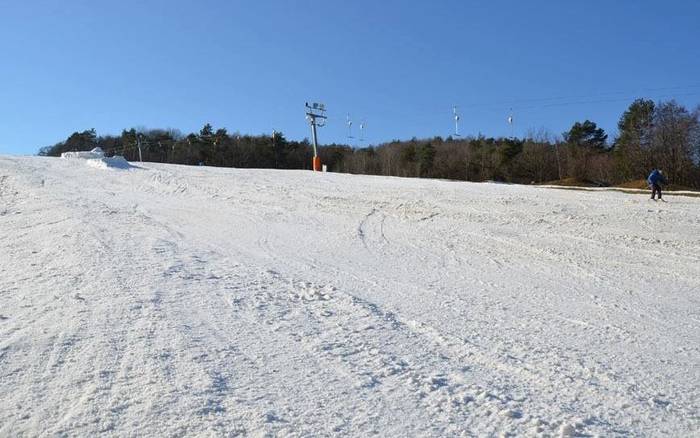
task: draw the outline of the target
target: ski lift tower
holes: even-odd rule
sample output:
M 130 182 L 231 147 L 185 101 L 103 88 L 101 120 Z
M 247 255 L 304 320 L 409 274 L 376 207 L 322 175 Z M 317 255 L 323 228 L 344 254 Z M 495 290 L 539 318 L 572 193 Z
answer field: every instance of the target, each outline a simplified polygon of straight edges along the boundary
M 514 121 L 512 108 L 511 107 L 509 115 L 507 119 L 508 124 L 510 128 L 510 133 L 511 138 L 514 138 L 513 121 Z
M 139 156 L 139 161 L 142 162 L 143 162 L 142 157 L 142 139 L 143 135 L 140 131 L 136 136 L 136 140 Z
M 453 114 L 455 125 L 455 131 L 454 136 L 456 137 L 460 137 L 459 130 L 459 125 L 460 117 L 457 110 L 457 106 L 453 106 Z
M 305 104 L 306 108 L 306 118 L 310 123 L 312 130 L 313 151 L 314 153 L 312 164 L 313 171 L 321 171 L 321 161 L 318 155 L 317 132 L 317 127 L 323 127 L 327 118 L 325 114 L 325 104 L 313 102 L 315 103 L 309 104 L 308 102 Z

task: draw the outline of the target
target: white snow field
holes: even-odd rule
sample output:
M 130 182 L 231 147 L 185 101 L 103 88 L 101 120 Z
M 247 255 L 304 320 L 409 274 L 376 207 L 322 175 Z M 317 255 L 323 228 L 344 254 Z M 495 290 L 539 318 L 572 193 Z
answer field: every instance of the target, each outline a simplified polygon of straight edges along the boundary
M 700 436 L 700 198 L 668 196 L 668 203 L 652 202 L 647 195 L 559 190 L 527 186 L 361 176 L 303 171 L 248 170 L 138 163 L 127 169 L 87 165 L 86 160 L 1 156 L 0 161 L 0 436 L 468 436 Z

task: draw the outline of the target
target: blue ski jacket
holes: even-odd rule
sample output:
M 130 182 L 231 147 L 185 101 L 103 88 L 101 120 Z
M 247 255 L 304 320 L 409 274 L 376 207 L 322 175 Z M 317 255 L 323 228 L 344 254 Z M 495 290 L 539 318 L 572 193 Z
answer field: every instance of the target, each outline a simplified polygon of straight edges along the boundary
M 649 175 L 647 180 L 650 185 L 664 183 L 665 179 L 663 175 L 661 174 L 659 170 L 655 169 Z

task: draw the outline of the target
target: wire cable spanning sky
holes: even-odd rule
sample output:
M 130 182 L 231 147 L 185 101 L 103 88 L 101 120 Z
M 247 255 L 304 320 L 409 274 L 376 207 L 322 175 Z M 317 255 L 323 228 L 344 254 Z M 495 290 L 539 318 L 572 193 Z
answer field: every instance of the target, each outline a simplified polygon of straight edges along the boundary
M 115 134 L 132 127 L 175 128 L 185 132 L 197 131 L 206 123 L 247 134 L 271 134 L 274 129 L 295 140 L 311 136 L 304 114 L 304 102 L 325 102 L 329 117 L 327 126 L 319 131 L 320 142 L 360 144 L 358 126 L 363 121 L 363 145 L 392 140 L 454 133 L 453 106 L 459 107 L 461 134 L 503 136 L 545 130 L 557 136 L 575 122 L 591 119 L 613 135 L 620 115 L 635 98 L 674 99 L 692 109 L 700 102 L 700 25 L 700 3 L 681 0 L 628 2 L 493 1 L 489 2 L 447 0 L 439 2 L 385 1 L 213 1 L 192 2 L 180 0 L 98 2 L 71 0 L 65 2 L 8 0 L 0 6 L 0 49 L 4 59 L 0 74 L 0 153 L 29 154 L 66 138 L 72 132 L 95 128 L 100 135 Z M 353 123 L 353 139 L 348 139 L 347 115 Z M 506 124 L 512 110 L 514 126 Z

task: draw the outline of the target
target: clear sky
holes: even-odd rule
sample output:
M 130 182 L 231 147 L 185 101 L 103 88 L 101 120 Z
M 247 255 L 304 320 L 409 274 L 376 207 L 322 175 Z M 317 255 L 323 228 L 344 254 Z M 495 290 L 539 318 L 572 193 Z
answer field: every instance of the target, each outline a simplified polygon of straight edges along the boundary
M 641 1 L 400 1 L 390 0 L 168 1 L 2 0 L 0 12 L 0 153 L 33 154 L 42 146 L 54 144 L 77 130 L 95 128 L 99 134 L 119 134 L 124 127 L 177 128 L 184 132 L 198 131 L 204 123 L 252 135 L 282 130 L 288 138 L 299 139 L 311 136 L 304 118 L 304 101 L 324 101 L 331 117 L 319 134 L 322 143 L 348 142 L 345 121 L 349 112 L 356 128 L 364 118 L 366 143 L 437 135 L 448 136 L 453 130 L 452 105 L 460 106 L 463 134 L 511 135 L 506 120 L 512 106 L 515 136 L 542 129 L 558 135 L 578 120 L 591 119 L 614 135 L 617 119 L 634 97 L 673 98 L 691 108 L 700 103 L 700 2 L 691 0 Z

